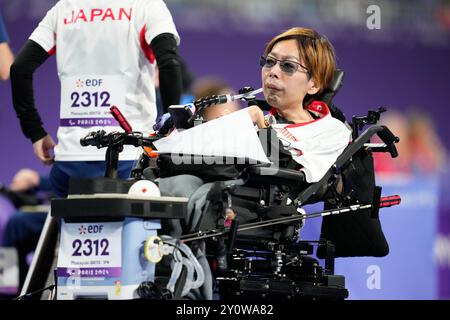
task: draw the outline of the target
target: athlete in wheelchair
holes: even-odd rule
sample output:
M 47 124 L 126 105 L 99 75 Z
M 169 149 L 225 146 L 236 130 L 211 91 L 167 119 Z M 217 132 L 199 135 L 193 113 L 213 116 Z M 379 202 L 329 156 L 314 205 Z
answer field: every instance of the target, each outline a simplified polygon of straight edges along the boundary
M 353 119 L 353 140 L 350 145 L 352 132 L 342 113 L 330 101 L 341 85 L 343 72 L 335 70 L 334 50 L 327 39 L 310 29 L 294 28 L 276 37 L 269 43 L 261 60 L 264 101 L 255 100 L 251 95 L 244 95 L 250 106 L 247 110 L 253 123 L 258 126 L 260 140 L 273 164 L 241 165 L 173 164 L 169 156 L 159 155 L 157 170 L 150 168 L 143 171 L 143 176 L 149 179 L 159 177 L 158 182 L 162 195 L 190 197 L 190 206 L 186 221 L 166 220 L 162 231 L 191 244 L 203 266 L 211 266 L 212 275 L 206 270 L 204 287 L 189 297 L 212 298 L 212 282 L 216 282 L 222 298 L 259 298 L 263 297 L 294 298 L 344 298 L 348 296 L 343 277 L 333 275 L 333 261 L 336 256 L 385 256 L 389 251 L 377 217 L 381 191 L 375 184 L 371 152 L 376 151 L 389 152 L 395 158 L 397 138 L 385 127 L 374 126 L 358 137 L 359 131 L 364 124 L 375 124 L 381 112 L 370 112 L 367 117 Z M 361 210 L 358 214 L 325 217 L 322 227 L 322 239 L 317 242 L 317 255 L 325 259 L 325 268 L 321 267 L 316 259 L 309 257 L 313 252 L 312 243 L 298 242 L 299 232 L 306 217 L 301 208 L 304 204 L 323 201 L 327 210 L 322 215 L 342 213 L 349 210 Z M 225 101 L 227 97 L 207 97 L 196 101 L 195 106 L 200 109 Z M 177 113 L 172 113 L 178 128 L 188 128 L 195 116 L 183 117 L 188 121 L 177 121 Z M 371 147 L 366 144 L 375 133 L 385 142 L 382 147 Z M 394 204 L 389 199 L 382 202 L 381 206 Z M 262 109 L 270 112 L 265 117 Z
M 146 150 L 133 172 L 133 181 L 142 179 L 156 181 L 162 196 L 188 198 L 186 215 L 179 219 L 162 219 L 158 237 L 151 238 L 145 244 L 147 258 L 156 263 L 156 273 L 154 281 L 143 282 L 136 292 L 139 297 L 151 299 L 213 299 L 213 290 L 218 289 L 221 298 L 320 298 L 343 299 L 348 296 L 343 277 L 334 275 L 334 258 L 354 256 L 383 256 L 388 254 L 388 244 L 383 234 L 378 216 L 378 208 L 399 203 L 399 198 L 381 198 L 381 188 L 375 186 L 372 152 L 389 152 L 393 158 L 398 155 L 394 144 L 399 141 L 386 127 L 375 125 L 358 135 L 365 124 L 376 124 L 382 110 L 369 112 L 366 117 L 354 117 L 350 126 L 341 111 L 332 104 L 331 100 L 342 84 L 343 72 L 336 69 L 334 51 L 328 40 L 313 30 L 302 28 L 293 28 L 272 39 L 261 58 L 263 88 L 265 100 L 256 100 L 252 88 L 244 88 L 238 96 L 248 101 L 249 108 L 242 110 L 259 129 L 258 133 L 262 145 L 271 163 L 250 164 L 245 162 L 219 165 L 174 163 L 172 155 Z M 188 107 L 171 109 L 171 118 L 158 126 L 156 135 L 146 138 L 135 132 L 116 113 L 116 118 L 122 123 L 126 133 L 113 133 L 95 132 L 82 139 L 82 144 L 108 148 L 106 177 L 115 178 L 118 156 L 124 144 L 158 148 L 156 141 L 174 129 L 181 131 L 202 122 L 199 114 L 203 108 L 235 98 L 228 96 L 213 96 L 195 101 L 195 111 Z M 305 219 L 324 216 L 320 240 L 314 243 L 299 241 L 299 233 Z M 307 215 L 301 206 L 319 201 L 325 204 L 323 212 Z M 370 140 L 375 134 L 384 142 L 378 145 L 370 144 Z M 315 246 L 317 257 L 326 259 L 323 268 L 313 256 Z M 71 211 L 62 203 L 60 212 Z M 60 216 L 56 205 L 52 213 Z

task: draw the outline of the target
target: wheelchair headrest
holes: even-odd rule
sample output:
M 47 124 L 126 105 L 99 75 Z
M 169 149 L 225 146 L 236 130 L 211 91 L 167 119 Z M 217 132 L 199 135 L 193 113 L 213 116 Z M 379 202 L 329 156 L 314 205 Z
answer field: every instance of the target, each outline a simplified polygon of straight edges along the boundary
M 326 89 L 317 97 L 316 96 L 316 100 L 324 101 L 327 105 L 330 105 L 332 100 L 342 86 L 345 73 L 343 70 L 337 69 L 336 69 L 332 80 Z

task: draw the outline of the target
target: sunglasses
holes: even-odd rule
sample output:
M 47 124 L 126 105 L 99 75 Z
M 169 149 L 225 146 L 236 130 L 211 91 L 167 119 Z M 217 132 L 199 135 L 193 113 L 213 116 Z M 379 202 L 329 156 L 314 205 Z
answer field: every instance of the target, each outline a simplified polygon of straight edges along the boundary
M 260 66 L 265 68 L 270 69 L 275 66 L 278 61 L 280 69 L 285 73 L 289 75 L 292 75 L 299 70 L 300 66 L 302 68 L 299 72 L 309 73 L 309 72 L 306 67 L 299 63 L 294 61 L 288 60 L 282 60 L 269 56 L 261 56 L 260 59 Z

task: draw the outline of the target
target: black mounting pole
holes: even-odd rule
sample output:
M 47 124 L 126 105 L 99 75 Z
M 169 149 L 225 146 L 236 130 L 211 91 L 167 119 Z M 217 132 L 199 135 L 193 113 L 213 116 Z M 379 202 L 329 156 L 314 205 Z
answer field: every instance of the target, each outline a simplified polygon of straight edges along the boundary
M 118 171 L 119 153 L 123 151 L 123 145 L 121 144 L 117 144 L 119 145 L 114 145 L 108 146 L 106 153 L 106 163 L 105 176 L 106 178 L 110 178 L 117 179 L 118 177 Z

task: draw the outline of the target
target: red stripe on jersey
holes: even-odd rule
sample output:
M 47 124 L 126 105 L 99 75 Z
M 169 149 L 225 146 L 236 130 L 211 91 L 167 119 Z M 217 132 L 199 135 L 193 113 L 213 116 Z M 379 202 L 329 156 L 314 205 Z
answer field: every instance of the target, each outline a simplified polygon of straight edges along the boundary
M 146 30 L 146 25 L 143 25 L 145 26 L 141 29 L 140 36 L 140 41 L 141 49 L 143 50 L 144 54 L 146 57 L 150 62 L 152 65 L 155 61 L 155 56 L 149 44 L 148 45 L 145 38 Z
M 56 44 L 53 48 L 48 51 L 49 56 L 51 56 L 55 54 L 56 54 Z
M 280 133 L 288 139 L 294 141 L 298 141 L 286 128 L 282 128 L 284 129 L 281 129 Z

